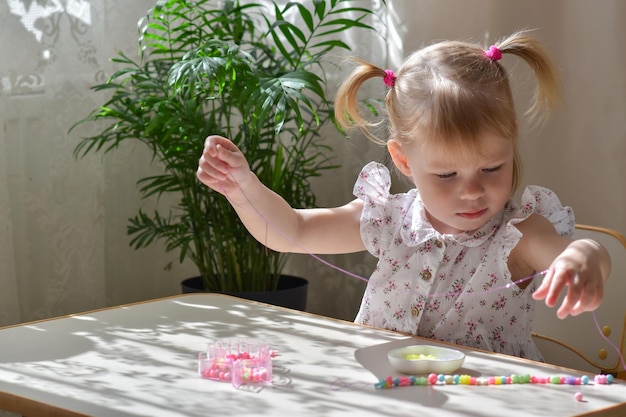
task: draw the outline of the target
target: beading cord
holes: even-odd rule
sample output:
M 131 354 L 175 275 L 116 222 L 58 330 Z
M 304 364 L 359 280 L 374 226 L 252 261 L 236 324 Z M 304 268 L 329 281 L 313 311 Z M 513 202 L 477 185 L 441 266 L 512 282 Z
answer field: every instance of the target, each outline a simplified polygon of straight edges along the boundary
M 266 224 L 266 230 L 265 237 L 267 240 L 267 231 L 270 227 L 275 231 L 294 245 L 294 246 L 303 251 L 302 253 L 309 256 L 323 264 L 344 274 L 368 283 L 370 281 L 362 276 L 344 269 L 327 261 L 298 244 L 293 238 L 279 228 L 269 222 L 269 221 L 265 215 L 259 211 L 233 177 L 229 175 L 231 179 L 237 186 L 239 190 L 256 215 L 260 217 L 262 221 Z M 494 287 L 486 291 L 488 292 L 497 291 L 503 289 L 509 289 L 512 285 L 516 285 L 535 278 L 537 276 L 545 274 L 548 270 L 544 270 L 522 278 L 499 287 Z M 464 291 L 459 291 L 455 292 L 446 292 L 430 294 L 426 297 L 431 298 L 443 297 L 462 294 Z
M 380 380 L 373 386 L 378 389 L 387 389 L 396 387 L 415 386 L 456 385 L 486 386 L 499 385 L 524 384 L 579 385 L 588 385 L 591 381 L 588 375 L 577 376 L 563 376 L 559 375 L 545 376 L 537 376 L 529 374 L 525 374 L 521 375 L 513 374 L 506 376 L 490 376 L 476 377 L 468 375 L 451 375 L 430 373 L 428 376 L 412 376 L 388 377 Z M 594 376 L 593 381 L 595 385 L 609 385 L 613 383 L 614 379 L 613 375 L 598 374 Z
M 246 200 L 256 215 L 260 217 L 266 224 L 266 240 L 267 238 L 267 231 L 270 227 L 306 254 L 319 262 L 348 276 L 358 279 L 367 283 L 369 280 L 364 277 L 346 270 L 325 260 L 319 256 L 307 250 L 298 244 L 293 238 L 271 223 L 256 207 L 241 188 L 236 180 L 230 175 L 231 180 L 235 183 Z M 591 312 L 596 329 L 604 340 L 615 350 L 617 354 L 623 369 L 626 370 L 626 362 L 618 346 L 617 346 L 604 335 L 598 322 L 595 310 Z M 511 288 L 514 285 L 533 279 L 537 276 L 545 274 L 549 270 L 544 270 L 499 287 L 490 288 L 487 292 L 498 291 Z M 462 294 L 463 290 L 456 292 L 449 292 L 429 294 L 426 298 L 446 297 L 446 296 Z
M 369 280 L 362 276 L 346 270 L 325 260 L 319 256 L 309 251 L 305 248 L 301 246 L 290 236 L 279 228 L 269 222 L 266 216 L 258 210 L 234 178 L 229 175 L 231 179 L 237 186 L 244 197 L 256 215 L 260 217 L 266 225 L 266 232 L 265 237 L 267 242 L 267 231 L 270 227 L 294 245 L 294 246 L 303 251 L 302 253 L 311 257 L 319 262 L 348 276 L 358 279 L 367 283 Z M 267 244 L 265 244 L 265 245 L 267 249 Z
M 604 340 L 615 350 L 617 354 L 623 370 L 626 371 L 626 362 L 621 352 L 620 348 L 616 345 L 606 336 L 602 330 L 600 325 L 599 325 L 595 311 L 591 311 L 592 315 L 593 321 L 597 331 Z

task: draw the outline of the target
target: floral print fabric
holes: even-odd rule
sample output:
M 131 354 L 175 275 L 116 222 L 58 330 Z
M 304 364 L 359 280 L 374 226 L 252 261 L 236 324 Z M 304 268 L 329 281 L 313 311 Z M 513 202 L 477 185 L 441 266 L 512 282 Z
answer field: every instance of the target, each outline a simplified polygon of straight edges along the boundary
M 531 332 L 535 301 L 531 296 L 542 276 L 538 276 L 523 290 L 513 283 L 507 267 L 508 256 L 522 236 L 515 224 L 537 213 L 547 218 L 561 235 L 571 236 L 575 225 L 573 211 L 568 207 L 563 207 L 558 198 L 550 189 L 530 185 L 523 193 L 520 206 L 510 200 L 500 213 L 478 230 L 469 233 L 441 234 L 432 227 L 426 216 L 424 207 L 416 189 L 400 194 L 390 194 L 391 179 L 388 169 L 383 165 L 372 161 L 361 171 L 354 188 L 354 195 L 365 202 L 361 218 L 361 236 L 368 251 L 378 258 L 378 265 L 369 280 L 355 321 L 359 323 L 467 346 L 541 361 L 541 355 L 531 339 Z

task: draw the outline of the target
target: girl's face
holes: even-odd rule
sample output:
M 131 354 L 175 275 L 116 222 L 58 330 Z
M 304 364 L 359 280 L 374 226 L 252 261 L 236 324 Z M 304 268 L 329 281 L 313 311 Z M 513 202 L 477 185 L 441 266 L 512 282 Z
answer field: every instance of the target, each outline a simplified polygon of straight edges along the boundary
M 513 140 L 490 133 L 484 133 L 478 139 L 478 152 L 448 152 L 442 145 L 430 144 L 426 147 L 421 147 L 415 143 L 406 145 L 390 140 L 389 147 L 394 162 L 403 173 L 411 178 L 419 191 L 425 207 L 427 215 L 433 227 L 441 233 L 457 233 L 476 230 L 485 224 L 502 209 L 511 196 L 512 188 L 514 149 Z

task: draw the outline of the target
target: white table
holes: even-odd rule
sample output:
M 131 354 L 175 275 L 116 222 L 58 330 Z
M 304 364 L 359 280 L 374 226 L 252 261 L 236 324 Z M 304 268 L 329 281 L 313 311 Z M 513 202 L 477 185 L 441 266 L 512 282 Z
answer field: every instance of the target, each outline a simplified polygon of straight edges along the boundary
M 0 408 L 29 416 L 123 416 L 180 417 L 216 415 L 321 416 L 548 416 L 554 417 L 580 415 L 626 416 L 626 381 L 619 380 L 613 385 L 592 386 L 540 385 L 406 387 L 377 390 L 373 385 L 379 378 L 393 374 L 385 354 L 391 348 L 419 343 L 437 343 L 342 321 L 216 294 L 189 294 L 0 329 Z M 248 337 L 266 339 L 281 355 L 274 360 L 274 379 L 272 385 L 256 389 L 249 387 L 237 390 L 231 384 L 199 378 L 197 371 L 197 355 L 209 342 L 230 337 Z M 574 374 L 568 370 L 497 354 L 459 348 L 468 356 L 460 372 L 475 375 L 501 375 L 529 373 L 539 375 Z M 583 392 L 585 402 L 574 401 L 576 391 Z

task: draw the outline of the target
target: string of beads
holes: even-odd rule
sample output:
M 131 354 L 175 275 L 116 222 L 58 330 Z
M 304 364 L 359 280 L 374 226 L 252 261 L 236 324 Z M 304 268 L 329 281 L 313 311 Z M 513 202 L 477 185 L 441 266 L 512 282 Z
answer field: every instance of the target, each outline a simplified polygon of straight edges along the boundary
M 574 385 L 585 385 L 589 384 L 590 380 L 589 376 L 583 375 L 579 377 L 571 376 L 536 376 L 528 374 L 520 375 L 512 374 L 508 376 L 495 376 L 475 377 L 468 375 L 448 375 L 431 373 L 427 376 L 413 376 L 387 377 L 374 384 L 375 388 L 384 389 L 396 387 L 411 386 L 415 385 L 419 386 L 434 385 L 497 385 L 520 384 L 551 384 Z M 608 385 L 613 383 L 614 379 L 613 375 L 600 374 L 593 377 L 593 383 L 601 385 Z

